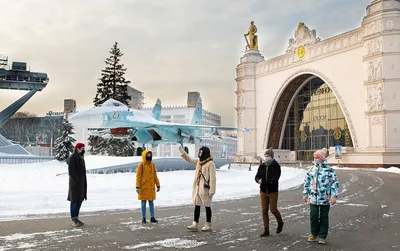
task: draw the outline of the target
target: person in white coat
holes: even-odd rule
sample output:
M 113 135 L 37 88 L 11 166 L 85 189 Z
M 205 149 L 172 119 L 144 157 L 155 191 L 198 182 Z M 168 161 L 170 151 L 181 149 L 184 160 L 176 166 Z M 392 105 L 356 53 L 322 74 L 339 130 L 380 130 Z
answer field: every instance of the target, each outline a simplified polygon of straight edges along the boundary
M 216 168 L 211 155 L 209 148 L 204 146 L 199 149 L 198 159 L 194 159 L 190 158 L 181 146 L 179 148 L 181 155 L 187 162 L 196 166 L 195 175 L 192 188 L 192 199 L 195 206 L 194 213 L 194 220 L 192 224 L 186 228 L 191 231 L 198 231 L 198 226 L 200 214 L 200 208 L 205 206 L 206 212 L 206 221 L 205 225 L 202 229 L 202 231 L 211 231 L 211 223 L 212 213 L 211 209 L 212 199 L 216 191 Z

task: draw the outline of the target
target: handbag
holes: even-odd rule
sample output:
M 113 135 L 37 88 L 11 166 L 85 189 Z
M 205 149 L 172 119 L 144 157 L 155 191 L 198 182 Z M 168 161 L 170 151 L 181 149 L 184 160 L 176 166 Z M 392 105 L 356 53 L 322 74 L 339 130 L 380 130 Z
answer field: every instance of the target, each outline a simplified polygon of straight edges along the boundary
M 210 184 L 209 186 L 210 179 L 208 182 L 206 179 L 201 170 L 200 169 L 200 173 L 203 178 L 205 182 L 204 187 L 206 189 L 210 189 Z

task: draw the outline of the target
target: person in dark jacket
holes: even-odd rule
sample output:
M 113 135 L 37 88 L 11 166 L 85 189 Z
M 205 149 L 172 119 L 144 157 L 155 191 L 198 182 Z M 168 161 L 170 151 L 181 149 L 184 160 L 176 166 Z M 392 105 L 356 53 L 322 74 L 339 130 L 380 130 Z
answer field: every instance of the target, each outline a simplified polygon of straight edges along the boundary
M 272 148 L 270 148 L 264 153 L 265 161 L 259 165 L 258 171 L 255 177 L 255 181 L 260 185 L 260 194 L 262 209 L 262 215 L 264 227 L 264 233 L 259 236 L 264 237 L 269 236 L 269 222 L 268 209 L 275 216 L 278 223 L 276 233 L 281 233 L 283 228 L 283 221 L 280 213 L 278 209 L 277 210 L 278 195 L 279 179 L 281 175 L 281 168 L 278 162 L 274 158 L 274 152 Z
M 75 147 L 74 153 L 70 156 L 67 162 L 68 163 L 69 181 L 69 187 L 68 196 L 67 200 L 71 202 L 70 205 L 70 211 L 72 222 L 73 227 L 79 227 L 85 224 L 79 220 L 79 213 L 83 200 L 87 200 L 87 183 L 85 162 L 84 157 L 85 149 L 85 145 L 82 143 L 77 143 Z

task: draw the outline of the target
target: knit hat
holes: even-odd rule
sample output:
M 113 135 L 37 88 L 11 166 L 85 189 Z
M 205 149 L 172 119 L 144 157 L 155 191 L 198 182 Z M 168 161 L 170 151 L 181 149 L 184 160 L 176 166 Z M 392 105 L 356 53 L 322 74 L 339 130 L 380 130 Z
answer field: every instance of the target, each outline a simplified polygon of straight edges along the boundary
M 267 150 L 266 150 L 265 154 L 267 154 L 271 157 L 274 158 L 274 152 L 272 147 L 270 148 Z
M 78 143 L 75 145 L 75 149 L 81 148 L 86 146 L 82 143 Z
M 326 148 L 323 148 L 320 150 L 324 151 L 325 155 L 326 157 L 328 152 Z
M 326 154 L 323 150 L 319 150 L 314 153 L 316 155 L 323 161 L 326 159 Z

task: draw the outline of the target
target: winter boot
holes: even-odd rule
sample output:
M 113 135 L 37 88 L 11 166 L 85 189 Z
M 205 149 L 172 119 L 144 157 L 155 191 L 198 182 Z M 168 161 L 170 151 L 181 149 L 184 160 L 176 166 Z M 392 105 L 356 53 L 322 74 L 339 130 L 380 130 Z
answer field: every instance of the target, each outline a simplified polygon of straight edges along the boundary
M 261 237 L 268 237 L 270 234 L 268 230 L 267 231 L 263 231 L 265 232 L 259 236 Z
M 278 226 L 276 232 L 277 234 L 278 232 L 278 234 L 282 232 L 284 223 L 282 222 L 278 222 Z
M 146 218 L 143 218 L 142 220 L 142 224 L 146 224 L 147 222 L 146 223 Z
M 158 221 L 154 218 L 156 217 L 151 217 L 150 222 L 153 223 L 158 223 Z
M 316 242 L 317 240 L 317 236 L 315 236 L 311 234 L 308 238 L 308 242 Z
M 77 221 L 79 220 L 73 219 L 71 223 L 73 227 L 79 227 L 82 225 Z
M 323 245 L 326 244 L 326 240 L 324 239 L 319 239 L 319 242 L 318 243 Z
M 77 219 L 78 223 L 82 226 L 84 225 L 84 222 L 80 221 L 82 220 Z
M 206 232 L 207 231 L 211 231 L 212 230 L 211 227 L 211 222 L 206 222 L 204 228 L 203 226 L 202 231 Z
M 191 225 L 186 228 L 191 231 L 198 231 L 198 223 L 194 221 L 193 221 L 192 225 Z

